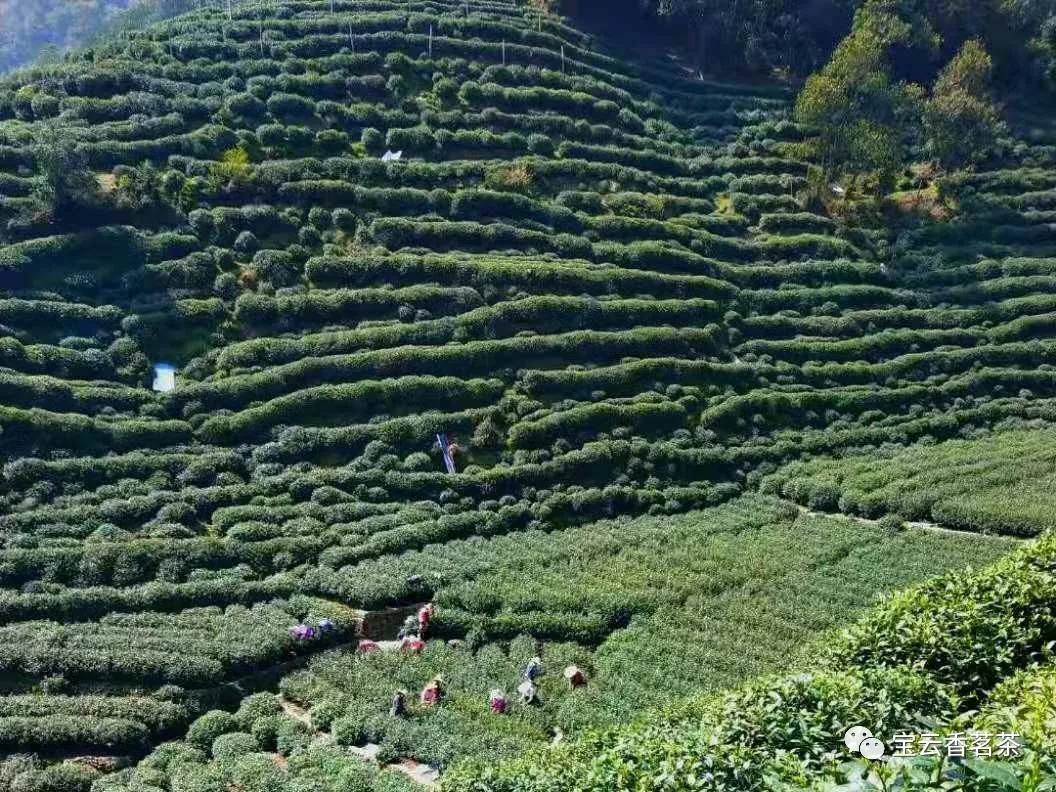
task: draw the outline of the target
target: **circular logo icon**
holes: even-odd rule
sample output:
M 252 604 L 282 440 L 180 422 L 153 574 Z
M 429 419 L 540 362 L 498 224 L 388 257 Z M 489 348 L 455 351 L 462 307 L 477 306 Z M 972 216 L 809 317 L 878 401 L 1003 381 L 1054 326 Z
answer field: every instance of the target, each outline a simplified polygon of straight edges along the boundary
M 871 731 L 863 726 L 853 726 L 846 731 L 844 741 L 849 750 L 853 752 L 858 752 L 863 741 L 868 738 L 872 737 Z
M 885 750 L 885 746 L 883 742 L 874 737 L 867 737 L 860 743 L 859 751 L 864 758 L 872 760 L 877 760 L 884 756 Z
M 882 741 L 874 737 L 869 729 L 863 726 L 853 726 L 846 731 L 844 741 L 848 749 L 854 753 L 858 753 L 865 758 L 876 761 L 884 756 L 886 748 Z

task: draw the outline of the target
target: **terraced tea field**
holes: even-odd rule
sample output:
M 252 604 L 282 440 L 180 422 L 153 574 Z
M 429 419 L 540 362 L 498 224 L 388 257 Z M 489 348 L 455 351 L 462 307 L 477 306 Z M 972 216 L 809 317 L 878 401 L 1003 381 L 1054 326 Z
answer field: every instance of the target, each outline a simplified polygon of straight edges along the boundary
M 352 639 L 363 611 L 438 599 L 442 635 L 470 639 L 473 666 L 507 673 L 518 661 L 504 643 L 528 633 L 557 658 L 580 655 L 598 678 L 585 712 L 558 699 L 489 744 L 467 709 L 393 737 L 369 731 L 362 712 L 331 704 L 323 683 L 386 697 L 399 669 L 346 667 L 343 654 L 321 655 L 282 683 L 357 737 L 378 736 L 395 751 L 434 761 L 520 749 L 560 722 L 610 723 L 646 706 L 776 668 L 803 639 L 843 621 L 878 593 L 1007 549 L 1006 540 L 905 534 L 804 518 L 766 498 L 730 501 L 787 462 L 883 444 L 954 438 L 1009 422 L 1050 421 L 1056 413 L 1056 243 L 1052 242 L 1056 133 L 1042 122 L 1015 123 L 1001 160 L 957 183 L 958 221 L 887 234 L 837 225 L 806 197 L 808 163 L 796 153 L 807 132 L 790 120 L 790 95 L 781 88 L 689 79 L 666 58 L 632 59 L 556 16 L 509 1 L 275 0 L 213 5 L 49 65 L 0 79 L 0 583 L 1 750 L 39 753 L 45 764 L 75 755 L 136 758 L 210 708 L 231 708 L 321 650 Z M 41 215 L 33 198 L 43 137 L 92 170 L 94 198 Z M 289 626 L 326 617 L 338 623 L 322 640 L 297 642 Z M 177 366 L 174 392 L 151 391 L 152 364 Z M 70 789 L 85 789 L 93 772 L 63 764 L 27 773 L 76 774 Z M 436 434 L 455 440 L 457 474 L 445 473 Z M 438 646 L 421 659 L 422 671 L 458 664 Z
M 818 459 L 790 464 L 764 480 L 764 489 L 784 496 L 815 509 L 859 515 L 868 518 L 889 514 L 912 520 L 934 521 L 944 526 L 963 530 L 1031 536 L 1054 528 L 1053 479 L 1054 438 L 1050 429 L 1037 427 L 996 433 L 971 440 L 953 440 L 946 443 L 887 448 L 880 452 L 853 454 L 837 459 Z
M 352 646 L 325 651 L 280 681 L 281 700 L 305 711 L 314 737 L 300 720 L 281 720 L 297 737 L 285 741 L 268 710 L 253 709 L 245 722 L 215 711 L 193 725 L 187 741 L 205 752 L 191 764 L 166 770 L 172 789 L 202 769 L 228 784 L 235 776 L 224 746 L 239 733 L 239 756 L 250 762 L 271 751 L 304 761 L 313 744 L 336 744 L 351 752 L 373 743 L 382 762 L 410 758 L 445 770 L 461 760 L 493 764 L 545 746 L 556 731 L 572 736 L 587 728 L 624 723 L 691 694 L 718 690 L 759 674 L 787 669 L 798 647 L 824 631 L 845 622 L 874 601 L 877 594 L 941 572 L 991 560 L 1009 551 L 1010 540 L 916 530 L 899 533 L 836 519 L 803 516 L 787 503 L 760 496 L 749 496 L 691 515 L 598 523 L 555 531 L 467 539 L 358 565 L 353 586 L 376 590 L 414 570 L 438 582 L 435 638 L 418 657 L 395 652 L 361 653 Z M 502 688 L 514 702 L 521 666 L 537 654 L 547 671 L 541 679 L 538 705 L 513 704 L 505 717 L 488 712 L 488 691 Z M 416 692 L 438 674 L 444 681 L 446 697 L 441 707 L 412 706 L 407 719 L 395 719 L 386 714 L 394 689 Z M 136 790 L 159 760 L 157 752 L 125 780 L 115 777 L 105 789 Z M 590 678 L 585 689 L 570 690 L 560 672 L 569 663 L 576 663 Z M 359 590 L 341 591 L 341 599 L 359 600 Z M 448 646 L 444 637 L 467 636 L 466 642 Z M 275 702 L 263 692 L 252 700 Z

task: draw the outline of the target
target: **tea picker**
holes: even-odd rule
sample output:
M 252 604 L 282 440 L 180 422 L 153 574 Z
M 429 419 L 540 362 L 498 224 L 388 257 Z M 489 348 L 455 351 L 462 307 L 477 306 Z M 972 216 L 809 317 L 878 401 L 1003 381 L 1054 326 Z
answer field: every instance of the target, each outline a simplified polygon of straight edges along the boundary
M 577 666 L 573 664 L 566 667 L 563 672 L 563 676 L 568 682 L 570 691 L 578 687 L 585 685 L 586 682 L 585 673 Z
M 400 641 L 400 650 L 405 653 L 412 654 L 420 653 L 424 648 L 424 643 L 416 635 L 408 635 Z
M 419 619 L 413 614 L 407 616 L 397 634 L 397 638 L 401 640 L 413 636 L 417 637 L 419 629 Z
M 304 624 L 300 624 L 290 628 L 290 634 L 295 640 L 302 641 L 312 640 L 316 635 L 316 628 Z
M 406 714 L 406 700 L 408 694 L 406 690 L 400 689 L 395 692 L 390 709 L 390 717 L 404 717 Z
M 437 675 L 423 690 L 420 697 L 420 701 L 422 705 L 430 706 L 438 704 L 443 695 L 442 682 L 442 678 Z
M 504 692 L 500 689 L 493 689 L 489 696 L 489 708 L 493 714 L 505 714 L 507 710 L 507 700 Z
M 446 470 L 450 474 L 455 474 L 457 471 L 454 460 L 455 456 L 460 450 L 457 444 L 450 441 L 447 433 L 441 432 L 436 435 L 437 441 L 437 445 L 441 452 Z
M 533 682 L 536 678 L 544 673 L 544 669 L 542 665 L 540 657 L 535 656 L 527 662 L 521 673 L 523 679 L 529 681 Z
M 420 608 L 417 615 L 417 622 L 418 636 L 423 639 L 425 638 L 430 622 L 435 610 L 433 603 L 430 602 Z
M 531 705 L 537 702 L 538 689 L 534 682 L 530 679 L 525 679 L 518 687 L 518 691 L 520 695 L 520 703 L 527 705 Z

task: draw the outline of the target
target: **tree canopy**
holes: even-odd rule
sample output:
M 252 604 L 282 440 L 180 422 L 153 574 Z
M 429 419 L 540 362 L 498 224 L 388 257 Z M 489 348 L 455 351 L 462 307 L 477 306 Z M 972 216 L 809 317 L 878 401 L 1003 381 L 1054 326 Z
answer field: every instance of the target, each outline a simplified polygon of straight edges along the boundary
M 840 40 L 850 31 L 855 12 L 867 6 L 881 6 L 883 11 L 904 19 L 916 19 L 919 34 L 934 37 L 935 51 L 927 53 L 916 50 L 894 58 L 895 75 L 918 82 L 931 82 L 941 64 L 947 62 L 970 40 L 979 39 L 993 58 L 994 78 L 999 84 L 1034 90 L 1046 85 L 1046 75 L 1052 66 L 1051 45 L 1056 27 L 1056 0 L 884 0 L 766 0 L 641 0 L 642 6 L 670 24 L 672 30 L 685 35 L 703 67 L 739 68 L 762 76 L 783 75 L 793 80 L 804 80 L 825 64 Z
M 959 168 L 983 158 L 993 145 L 1001 124 L 999 109 L 989 96 L 993 67 L 992 59 L 981 39 L 968 40 L 938 74 L 930 91 L 909 79 L 914 76 L 912 53 L 920 60 L 942 49 L 942 37 L 935 34 L 917 14 L 908 14 L 900 2 L 877 0 L 858 10 L 851 32 L 838 46 L 828 64 L 807 80 L 796 103 L 796 118 L 818 131 L 817 152 L 824 174 L 874 172 L 880 187 L 888 186 L 905 161 L 915 154 L 931 157 L 944 168 Z

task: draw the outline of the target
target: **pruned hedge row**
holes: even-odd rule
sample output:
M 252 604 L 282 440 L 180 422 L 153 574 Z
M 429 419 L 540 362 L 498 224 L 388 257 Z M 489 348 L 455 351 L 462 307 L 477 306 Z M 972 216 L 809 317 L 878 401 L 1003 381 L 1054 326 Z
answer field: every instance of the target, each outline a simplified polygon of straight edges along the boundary
M 933 520 L 949 528 L 990 533 L 1034 535 L 1055 525 L 1051 517 L 1048 488 L 1042 483 L 1053 453 L 1051 433 L 1039 427 L 1033 431 L 1011 430 L 987 436 L 985 450 L 981 440 L 952 440 L 936 445 L 923 445 L 871 454 L 851 455 L 840 461 L 839 475 L 834 475 L 831 462 L 816 460 L 792 464 L 765 478 L 763 487 L 815 508 L 842 511 L 875 519 L 889 513 L 909 520 Z
M 409 376 L 382 380 L 364 380 L 353 384 L 323 385 L 293 392 L 255 407 L 245 409 L 232 416 L 220 416 L 209 419 L 197 429 L 197 434 L 207 442 L 221 443 L 260 436 L 267 429 L 282 424 L 332 425 L 352 420 L 365 421 L 376 413 L 379 405 L 394 405 L 388 412 L 405 412 L 441 408 L 453 404 L 481 407 L 496 402 L 504 391 L 502 380 L 464 379 L 448 376 Z
M 640 402 L 629 404 L 612 404 L 607 402 L 579 406 L 534 420 L 525 420 L 513 426 L 508 433 L 508 439 L 511 446 L 517 448 L 529 448 L 547 445 L 560 438 L 575 438 L 584 433 L 592 435 L 619 427 L 632 427 L 636 433 L 645 436 L 664 435 L 684 426 L 687 419 L 687 411 L 681 404 L 666 402 Z
M 288 363 L 306 357 L 343 354 L 366 348 L 383 348 L 410 345 L 435 345 L 455 340 L 462 341 L 512 336 L 523 331 L 550 334 L 588 328 L 607 330 L 654 324 L 681 326 L 701 325 L 717 319 L 718 305 L 712 300 L 647 300 L 631 299 L 604 300 L 582 297 L 532 296 L 473 309 L 452 318 L 304 335 L 297 339 L 268 337 L 241 342 L 224 347 L 217 359 L 217 368 L 223 369 Z M 275 311 L 276 318 L 290 315 L 290 309 Z M 312 317 L 321 313 L 313 302 Z M 363 295 L 367 290 L 358 290 L 348 295 Z M 243 306 L 250 298 L 240 298 Z
M 135 720 L 101 717 L 72 717 L 68 715 L 47 715 L 39 717 L 19 716 L 0 717 L 0 746 L 5 753 L 33 751 L 49 752 L 73 752 L 93 749 L 118 753 L 136 753 L 148 748 L 149 730 L 142 724 Z
M 462 250 L 486 252 L 507 249 L 549 251 L 566 258 L 594 258 L 592 245 L 585 239 L 569 234 L 550 234 L 497 222 L 485 224 L 469 221 L 419 221 L 393 217 L 374 220 L 369 229 L 374 240 L 392 251 L 402 248 L 424 248 L 437 251 Z
M 7 453 L 13 455 L 17 452 L 31 456 L 57 449 L 64 449 L 89 454 L 101 454 L 108 450 L 126 451 L 150 447 L 159 448 L 188 442 L 191 438 L 191 426 L 180 420 L 150 420 L 138 419 L 111 421 L 73 413 L 51 412 L 37 408 L 24 409 L 0 406 L 0 421 Z
M 474 289 L 466 287 L 441 287 L 417 285 L 399 289 L 313 290 L 306 293 L 271 297 L 257 294 L 243 294 L 235 303 L 235 319 L 250 327 L 304 327 L 319 326 L 337 322 L 353 323 L 373 319 L 414 319 L 416 311 L 428 311 L 430 315 L 448 315 L 464 313 L 481 305 L 483 299 Z
M 518 288 L 555 294 L 649 294 L 659 298 L 730 298 L 736 289 L 728 283 L 703 275 L 671 275 L 644 270 L 591 266 L 585 261 L 542 261 L 511 257 L 489 256 L 484 261 L 466 256 L 416 256 L 395 254 L 351 259 L 324 257 L 309 259 L 305 273 L 314 284 L 333 286 L 362 286 L 394 280 L 419 279 L 447 284 L 473 286 L 476 290 Z
M 542 358 L 558 354 L 599 363 L 631 355 L 688 353 L 705 352 L 717 346 L 718 326 L 701 328 L 637 328 L 633 330 L 610 332 L 582 331 L 545 336 L 469 342 L 464 344 L 438 347 L 406 347 L 319 358 L 308 358 L 258 373 L 230 377 L 210 382 L 189 383 L 173 395 L 178 403 L 198 402 L 208 409 L 240 407 L 252 401 L 278 397 L 290 391 L 337 379 L 345 381 L 411 374 L 443 376 L 457 366 L 462 376 L 484 376 L 509 367 L 512 362 L 522 366 L 534 357 Z

